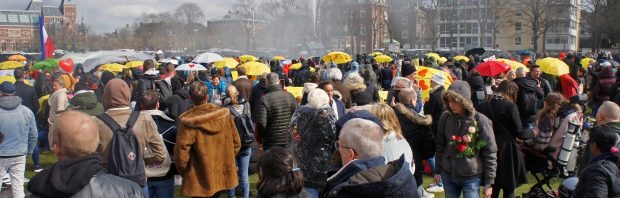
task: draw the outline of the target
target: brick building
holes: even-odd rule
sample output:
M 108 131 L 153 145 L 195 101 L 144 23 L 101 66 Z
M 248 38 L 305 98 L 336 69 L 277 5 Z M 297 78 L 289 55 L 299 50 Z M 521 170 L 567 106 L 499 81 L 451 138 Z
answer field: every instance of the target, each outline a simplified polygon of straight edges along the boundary
M 224 19 L 218 20 L 211 20 L 207 21 L 207 42 L 210 48 L 231 49 L 246 51 L 250 51 L 255 50 L 259 46 L 267 46 L 268 36 L 266 32 L 267 23 L 263 20 L 241 19 L 229 17 L 224 17 Z

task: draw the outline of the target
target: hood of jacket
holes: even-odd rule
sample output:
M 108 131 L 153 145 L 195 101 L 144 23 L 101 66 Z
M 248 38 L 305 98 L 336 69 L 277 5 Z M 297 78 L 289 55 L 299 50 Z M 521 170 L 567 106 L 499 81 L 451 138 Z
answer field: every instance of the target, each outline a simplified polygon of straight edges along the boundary
M 130 88 L 124 80 L 118 79 L 111 79 L 106 85 L 102 98 L 103 104 L 105 109 L 125 107 L 129 106 L 131 98 Z
M 358 63 L 354 61 L 352 63 L 351 61 L 350 69 L 346 72 L 350 73 L 354 72 L 358 72 L 360 68 L 359 67 L 359 63 Z
M 101 158 L 97 155 L 90 155 L 74 159 L 62 160 L 48 167 L 38 174 L 34 176 L 28 184 L 28 190 L 34 194 L 43 196 L 44 197 L 69 197 L 79 191 L 87 185 L 89 184 L 91 178 L 96 174 L 105 172 L 105 168 L 103 167 Z
M 465 113 L 468 116 L 474 116 L 476 111 L 471 100 L 465 98 L 465 97 L 458 93 L 452 90 L 447 90 L 442 94 L 442 99 L 444 103 L 444 107 L 448 113 L 449 111 L 452 115 L 453 113 L 450 109 L 448 100 L 449 101 L 453 101 L 458 104 L 462 105 L 464 107 Z
M 219 107 L 213 104 L 207 103 L 193 108 L 184 113 L 180 117 L 181 123 L 189 126 L 193 128 L 197 128 L 206 132 L 215 134 L 228 128 L 230 124 L 229 121 L 232 118 L 228 109 Z
M 484 81 L 482 77 L 480 76 L 471 76 L 467 81 L 473 90 L 483 90 L 485 87 Z
M 363 78 L 357 73 L 353 73 L 353 74 L 348 75 L 345 79 L 343 83 L 347 89 L 348 88 L 351 91 L 362 91 L 366 90 L 366 85 Z
M 354 197 L 358 196 L 363 197 L 417 197 L 417 185 L 415 179 L 411 173 L 407 163 L 404 161 L 404 155 L 397 160 L 390 162 L 387 164 L 374 167 L 358 172 L 349 178 L 348 181 L 336 189 L 340 188 L 338 194 L 347 197 Z
M 174 90 L 174 94 L 178 95 L 179 96 L 183 99 L 189 99 L 189 94 L 188 90 L 183 89 L 179 89 L 175 91 Z
M 305 84 L 304 82 L 303 93 L 308 93 L 313 90 L 317 88 L 318 86 L 318 84 L 309 82 L 306 82 Z
M 523 89 L 529 91 L 536 91 L 537 87 L 537 81 L 530 77 L 518 77 L 513 80 L 519 87 L 519 89 Z
M 0 108 L 7 110 L 11 110 L 15 109 L 21 105 L 22 99 L 18 96 L 2 96 L 4 97 L 0 97 Z
M 414 123 L 425 126 L 430 126 L 432 123 L 432 117 L 429 115 L 420 115 L 416 113 L 414 113 L 412 108 L 409 108 L 404 105 L 399 103 L 394 106 L 394 110 L 402 114 L 408 119 L 412 121 Z
M 73 107 L 77 107 L 83 109 L 91 109 L 95 108 L 99 105 L 102 105 L 98 103 L 96 95 L 92 92 L 84 92 L 73 96 L 75 97 L 73 97 L 70 101 L 70 103 Z

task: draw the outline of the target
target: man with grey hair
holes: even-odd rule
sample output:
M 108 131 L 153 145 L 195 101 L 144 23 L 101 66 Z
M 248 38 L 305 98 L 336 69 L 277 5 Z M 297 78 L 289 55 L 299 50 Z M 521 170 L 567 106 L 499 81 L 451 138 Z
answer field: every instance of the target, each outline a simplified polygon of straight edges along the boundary
M 520 67 L 516 69 L 516 77 L 526 77 L 527 74 L 526 69 L 525 67 Z
M 289 138 L 288 127 L 292 116 L 297 106 L 297 102 L 293 95 L 283 90 L 283 88 L 279 83 L 279 78 L 277 73 L 269 73 L 266 78 L 266 89 L 256 108 L 256 127 L 259 137 L 258 142 L 263 144 L 263 148 L 265 151 L 274 146 L 286 147 L 289 142 L 290 136 Z
M 352 102 L 350 90 L 345 86 L 342 82 L 343 75 L 340 69 L 336 68 L 330 68 L 328 74 L 329 81 L 332 82 L 334 90 L 338 91 L 342 97 L 338 98 L 344 103 L 346 108 L 351 108 L 352 106 Z
M 341 131 L 335 146 L 341 156 L 343 167 L 334 175 L 328 179 L 320 197 L 411 197 L 415 198 L 419 197 L 417 191 L 417 185 L 414 178 L 409 169 L 409 165 L 404 159 L 404 154 L 400 159 L 385 164 L 385 159 L 383 156 L 383 132 L 380 126 L 373 122 L 365 119 L 355 118 L 346 122 Z

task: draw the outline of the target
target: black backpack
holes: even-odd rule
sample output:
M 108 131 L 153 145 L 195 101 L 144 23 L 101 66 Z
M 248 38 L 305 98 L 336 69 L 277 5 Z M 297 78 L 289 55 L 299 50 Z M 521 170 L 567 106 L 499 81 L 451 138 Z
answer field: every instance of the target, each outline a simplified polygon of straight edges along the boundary
M 227 107 L 233 116 L 235 123 L 236 128 L 240 138 L 242 146 L 249 146 L 254 142 L 253 123 L 249 114 L 249 106 L 247 102 L 246 102 L 244 103 L 243 104 L 243 114 L 240 115 L 231 105 Z
M 133 111 L 130 116 L 126 124 L 126 128 L 121 128 L 117 122 L 113 120 L 110 116 L 104 113 L 96 116 L 101 120 L 112 130 L 113 134 L 110 144 L 109 158 L 106 167 L 109 174 L 115 175 L 135 182 L 142 186 L 146 185 L 146 180 L 144 159 L 141 153 L 142 149 L 137 138 L 132 130 L 132 128 L 136 121 L 140 113 L 139 111 Z
M 536 114 L 538 110 L 538 106 L 539 100 L 536 95 L 536 93 L 534 90 L 530 90 L 522 89 L 520 88 L 517 95 L 517 101 L 516 103 L 521 117 L 528 117 Z

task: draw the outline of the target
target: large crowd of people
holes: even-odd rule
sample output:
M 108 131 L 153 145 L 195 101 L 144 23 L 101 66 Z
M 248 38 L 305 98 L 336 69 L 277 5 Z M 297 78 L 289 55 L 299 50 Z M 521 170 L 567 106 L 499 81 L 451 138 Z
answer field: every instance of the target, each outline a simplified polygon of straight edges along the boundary
M 181 183 L 180 195 L 191 197 L 282 197 L 305 198 L 330 197 L 433 197 L 433 193 L 443 193 L 447 197 L 515 197 L 515 189 L 528 182 L 528 173 L 561 168 L 580 179 L 574 190 L 574 197 L 620 197 L 620 106 L 620 72 L 615 57 L 602 53 L 583 67 L 580 63 L 584 57 L 578 54 L 563 55 L 561 60 L 569 66 L 570 72 L 560 75 L 545 73 L 530 56 L 512 58 L 526 65 L 494 76 L 486 76 L 473 68 L 483 62 L 482 57 L 471 56 L 468 60 L 448 58 L 440 62 L 432 57 L 410 57 L 395 55 L 392 62 L 378 63 L 366 54 L 358 55 L 349 63 L 341 64 L 301 58 L 291 62 L 303 65 L 298 69 L 289 69 L 290 65 L 278 60 L 257 60 L 269 63 L 271 72 L 249 77 L 241 66 L 234 69 L 238 75 L 233 79 L 230 69 L 204 64 L 206 71 L 176 71 L 176 65 L 145 60 L 142 66 L 116 73 L 103 70 L 84 71 L 78 64 L 72 72 L 59 69 L 45 71 L 35 70 L 27 66 L 14 69 L 15 83 L 5 82 L 0 83 L 0 175 L 9 175 L 13 198 L 25 197 L 27 191 L 33 197 L 174 197 L 175 184 Z M 567 138 L 574 138 L 574 130 L 582 131 L 575 143 L 589 137 L 584 151 L 564 153 Z M 417 71 L 420 65 L 442 71 L 449 75 L 436 74 L 428 79 L 429 84 L 421 83 Z M 31 154 L 36 175 L 23 187 L 27 158 Z M 48 149 L 52 151 L 58 161 L 44 167 L 39 158 L 40 152 Z M 296 97 L 287 91 L 288 86 L 303 87 L 303 95 Z M 255 194 L 251 193 L 250 176 L 256 173 L 259 179 Z M 424 184 L 423 174 L 430 174 L 433 182 Z M 379 94 L 387 91 L 386 99 Z

